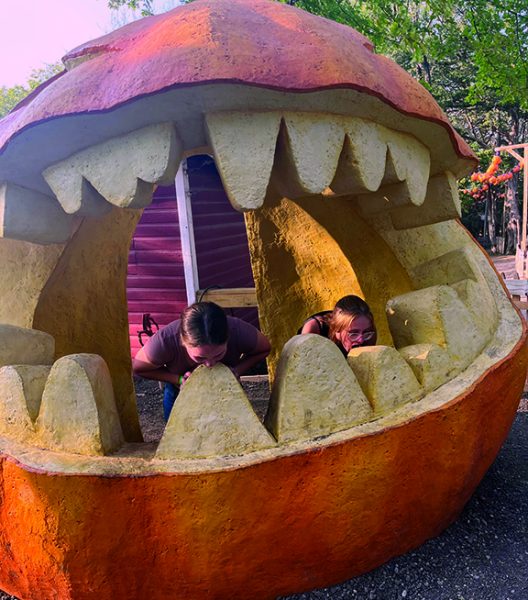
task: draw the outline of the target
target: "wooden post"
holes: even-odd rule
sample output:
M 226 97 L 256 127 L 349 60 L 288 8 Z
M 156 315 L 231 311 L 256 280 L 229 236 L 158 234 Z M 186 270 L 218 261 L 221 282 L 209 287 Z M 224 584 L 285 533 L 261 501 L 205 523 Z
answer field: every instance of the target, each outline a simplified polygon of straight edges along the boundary
M 526 245 L 527 223 L 528 199 L 528 166 L 525 161 L 524 165 L 523 192 L 523 242 L 523 249 L 526 257 Z M 528 146 L 526 146 L 524 152 L 525 160 L 528 155 L 527 148 Z
M 199 287 L 198 271 L 197 264 L 190 194 L 187 175 L 186 160 L 184 159 L 181 163 L 175 181 L 181 244 L 187 297 L 187 301 L 189 305 L 196 301 L 196 291 Z
M 524 164 L 523 173 L 523 178 L 522 211 L 521 239 L 520 246 L 518 246 L 516 256 L 516 270 L 520 279 L 528 279 L 527 258 L 527 230 L 528 208 L 528 143 L 524 143 L 494 148 L 496 152 L 506 151 L 517 160 Z M 520 149 L 523 151 L 523 155 L 519 154 Z

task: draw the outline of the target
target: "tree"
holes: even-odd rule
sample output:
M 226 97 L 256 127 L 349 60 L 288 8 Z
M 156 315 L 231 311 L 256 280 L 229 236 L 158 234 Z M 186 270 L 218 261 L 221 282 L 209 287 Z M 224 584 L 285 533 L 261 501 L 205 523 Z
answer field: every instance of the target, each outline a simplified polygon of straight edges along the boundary
M 0 118 L 4 116 L 14 108 L 30 91 L 23 86 L 19 85 L 8 88 L 5 86 L 0 87 Z
M 154 14 L 153 4 L 152 0 L 109 0 L 108 5 L 110 9 L 116 10 L 122 7 L 126 7 L 135 10 L 140 10 L 141 16 L 149 16 Z
M 139 12 L 141 16 L 150 16 L 154 14 L 158 14 L 164 12 L 173 8 L 179 4 L 181 4 L 186 0 L 166 0 L 160 5 L 157 0 L 108 0 L 108 7 L 113 10 L 118 10 L 122 8 L 126 8 Z
M 461 134 L 469 142 L 486 168 L 490 162 L 494 147 L 525 142 L 528 131 L 528 7 L 525 0 L 424 0 L 279 0 L 352 26 L 371 39 L 379 52 L 389 55 L 427 88 L 437 100 Z M 519 230 L 518 183 L 520 177 L 516 175 L 501 188 L 491 187 L 486 190 L 485 198 L 474 204 L 465 196 L 463 204 L 465 221 L 481 226 L 476 210 L 483 209 L 485 213 L 483 233 L 492 247 L 496 247 L 499 236 L 504 238 L 509 231 L 510 242 Z
M 0 118 L 4 116 L 9 112 L 35 88 L 63 70 L 62 63 L 46 64 L 45 67 L 33 70 L 27 83 L 25 86 L 19 85 L 8 87 L 4 86 L 0 87 Z

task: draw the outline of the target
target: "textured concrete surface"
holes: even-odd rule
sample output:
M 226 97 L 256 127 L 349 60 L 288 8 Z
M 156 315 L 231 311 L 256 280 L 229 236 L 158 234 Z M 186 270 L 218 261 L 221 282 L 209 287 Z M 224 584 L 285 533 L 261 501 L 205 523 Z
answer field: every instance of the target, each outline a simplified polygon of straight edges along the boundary
M 55 359 L 72 354 L 87 353 L 100 355 L 109 366 L 117 407 L 126 441 L 140 441 L 141 437 L 135 404 L 135 398 L 130 368 L 130 353 L 126 291 L 127 257 L 134 231 L 141 214 L 140 210 L 114 210 L 96 219 L 83 219 L 75 234 L 61 256 L 38 299 L 33 318 L 33 328 L 49 333 L 55 338 Z
M 272 447 L 276 445 L 276 441 L 261 424 L 236 378 L 227 366 L 220 363 L 211 368 L 199 366 L 182 388 L 173 409 L 156 453 L 156 457 L 161 459 L 180 458 L 199 458 L 240 454 Z
M 0 325 L 0 365 L 49 365 L 53 363 L 55 347 L 55 342 L 53 336 L 45 332 L 34 329 L 20 327 L 13 325 L 2 323 Z
M 171 123 L 162 123 L 136 130 L 127 135 L 115 138 L 88 148 L 45 170 L 44 176 L 66 213 L 79 213 L 88 216 L 99 216 L 108 212 L 110 207 L 103 207 L 94 190 L 110 203 L 123 208 L 142 208 L 150 204 L 156 182 L 167 186 L 174 180 L 181 157 L 181 144 Z M 93 187 L 87 195 L 88 187 L 83 184 L 86 179 Z
M 31 441 L 34 431 L 34 421 L 37 417 L 40 409 L 42 395 L 51 367 L 43 365 L 11 365 L 0 368 L 0 388 L 3 392 L 0 401 L 0 433 L 21 441 Z
M 403 556 L 396 558 L 370 573 L 335 586 L 306 593 L 288 596 L 286 600 L 353 600 L 395 600 L 403 597 L 409 600 L 527 600 L 528 591 L 528 412 L 519 412 L 509 436 L 502 450 L 458 520 L 439 537 L 427 542 L 418 549 Z
M 116 407 L 109 369 L 102 357 L 94 354 L 81 353 L 62 357 L 52 367 L 45 385 L 40 409 L 36 424 L 38 438 L 37 445 L 44 448 L 89 455 L 104 455 L 120 448 L 125 443 Z
M 65 243 L 70 236 L 73 225 L 71 217 L 63 212 L 54 199 L 48 196 L 20 186 L 9 183 L 3 183 L 0 187 L 0 237 L 28 241 L 43 244 Z M 28 213 L 32 218 L 28 219 Z
M 350 600 L 396 600 L 402 598 L 409 600 L 525 600 L 528 596 L 528 528 L 526 516 L 528 512 L 528 412 L 519 412 L 509 437 L 499 455 L 457 522 L 437 538 L 429 541 L 415 551 L 394 559 L 376 570 L 333 587 L 290 596 L 282 600 Z M 148 420 L 154 428 L 161 423 L 161 395 L 152 382 L 142 382 L 138 389 L 139 412 L 144 414 L 142 428 Z M 264 403 L 267 384 L 263 381 L 249 383 L 252 399 Z M 15 598 L 0 591 L 0 600 L 11 600 Z M 145 439 L 150 437 L 144 430 Z
M 34 312 L 43 288 L 54 269 L 65 246 L 59 244 L 44 246 L 6 238 L 1 238 L 0 243 L 0 263 L 2 267 L 2 285 L 0 289 L 0 323 L 6 323 L 28 328 L 33 328 Z M 23 264 L 25 269 L 19 268 Z
M 388 412 L 401 404 L 418 400 L 426 394 L 423 390 L 412 370 L 403 357 L 393 347 L 383 346 L 371 346 L 352 348 L 348 355 L 347 360 L 376 414 Z M 398 385 L 393 385 L 396 380 Z
M 310 334 L 296 336 L 287 342 L 283 350 L 270 400 L 270 410 L 265 421 L 268 428 L 281 443 L 303 439 L 310 439 L 348 428 L 353 424 L 364 422 L 372 418 L 372 409 L 356 378 L 344 359 L 340 351 L 333 342 L 319 335 Z M 328 398 L 326 402 L 321 402 L 321 397 Z

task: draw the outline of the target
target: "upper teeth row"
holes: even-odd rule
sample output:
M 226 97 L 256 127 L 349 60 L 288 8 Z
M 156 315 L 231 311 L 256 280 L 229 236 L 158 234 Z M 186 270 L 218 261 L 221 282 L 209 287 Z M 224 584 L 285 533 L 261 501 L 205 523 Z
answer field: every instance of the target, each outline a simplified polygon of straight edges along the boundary
M 458 198 L 452 175 L 438 174 L 430 180 L 430 155 L 428 149 L 413 136 L 392 130 L 365 119 L 324 114 L 278 112 L 273 111 L 258 113 L 232 112 L 213 113 L 205 115 L 205 127 L 227 195 L 235 208 L 242 211 L 257 209 L 262 205 L 271 185 L 275 192 L 290 198 L 323 193 L 356 195 L 363 210 L 368 212 L 390 209 L 397 227 L 412 227 L 425 222 L 413 212 L 425 202 L 423 216 L 426 222 L 434 222 L 458 216 Z M 1 235 L 39 243 L 64 242 L 70 236 L 73 215 L 98 217 L 113 205 L 123 208 L 140 208 L 149 204 L 156 184 L 169 184 L 173 181 L 184 151 L 181 138 L 171 122 L 147 127 L 93 146 L 45 169 L 43 175 L 63 210 L 48 196 L 7 182 L 0 189 Z M 27 219 L 37 211 L 39 219 Z
M 381 186 L 407 181 L 411 204 L 420 205 L 424 200 L 430 169 L 429 150 L 412 136 L 394 131 L 372 122 L 358 118 L 306 113 L 269 112 L 257 114 L 233 112 L 224 112 L 206 115 L 207 132 L 226 191 L 234 207 L 242 211 L 256 209 L 262 206 L 271 178 L 276 190 L 285 197 L 294 198 L 322 193 L 329 189 L 335 194 L 359 194 L 377 191 Z

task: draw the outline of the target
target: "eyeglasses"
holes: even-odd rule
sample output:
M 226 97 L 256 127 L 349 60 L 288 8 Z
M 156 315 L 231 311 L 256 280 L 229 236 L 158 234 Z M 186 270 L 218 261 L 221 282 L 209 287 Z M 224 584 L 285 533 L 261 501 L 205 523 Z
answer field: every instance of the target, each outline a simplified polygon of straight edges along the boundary
M 346 334 L 350 341 L 354 342 L 363 341 L 369 341 L 373 340 L 376 336 L 376 331 L 367 331 L 363 332 L 348 332 Z

